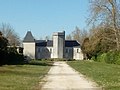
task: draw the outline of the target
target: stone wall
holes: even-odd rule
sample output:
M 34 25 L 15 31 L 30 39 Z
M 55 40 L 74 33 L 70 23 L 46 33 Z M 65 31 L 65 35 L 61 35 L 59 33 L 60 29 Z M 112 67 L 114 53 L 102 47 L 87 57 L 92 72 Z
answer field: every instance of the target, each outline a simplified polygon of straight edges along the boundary
M 35 43 L 33 42 L 25 43 L 24 41 L 23 46 L 24 48 L 23 53 L 23 54 L 30 57 L 31 59 L 35 59 Z
M 46 59 L 53 58 L 53 48 L 51 47 L 37 47 L 36 50 L 36 58 L 39 59 Z
M 73 59 L 73 48 L 71 47 L 65 47 L 65 53 L 64 57 L 67 59 Z
M 73 50 L 73 59 L 79 60 L 83 60 L 83 54 L 81 49 L 80 46 L 78 47 L 74 47 Z

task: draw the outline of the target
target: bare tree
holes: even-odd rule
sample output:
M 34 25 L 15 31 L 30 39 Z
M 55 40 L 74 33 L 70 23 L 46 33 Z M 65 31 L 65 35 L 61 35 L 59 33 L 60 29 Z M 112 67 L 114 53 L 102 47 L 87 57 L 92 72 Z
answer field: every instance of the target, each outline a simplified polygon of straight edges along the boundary
M 94 23 L 95 21 L 97 25 L 106 25 L 110 26 L 108 28 L 113 30 L 114 32 L 115 39 L 111 38 L 109 38 L 109 40 L 112 39 L 110 40 L 116 43 L 116 49 L 119 50 L 120 48 L 120 41 L 119 43 L 120 39 L 119 41 L 120 33 L 120 28 L 119 30 L 120 26 L 120 6 L 119 8 L 120 4 L 120 0 L 91 0 L 90 4 L 91 3 L 90 7 L 92 16 L 89 21 L 89 23 L 93 23 L 96 24 Z
M 1 30 L 0 32 L 0 52 L 6 50 L 7 48 L 8 40 L 4 37 L 3 36 Z
M 72 40 L 72 38 L 71 34 L 70 34 L 66 36 L 66 40 Z
M 15 45 L 16 46 L 20 44 L 20 39 L 16 32 L 14 30 L 10 25 L 11 24 L 8 24 L 2 23 L 0 27 L 0 30 L 5 38 L 7 38 L 10 46 Z
M 81 40 L 81 32 L 79 28 L 77 26 L 74 31 L 72 33 L 73 39 L 78 40 L 81 44 L 80 38 Z
M 79 29 L 77 26 L 74 31 L 73 31 L 71 35 L 72 35 L 72 39 L 76 40 L 80 43 L 82 44 L 85 38 L 88 37 L 88 31 Z

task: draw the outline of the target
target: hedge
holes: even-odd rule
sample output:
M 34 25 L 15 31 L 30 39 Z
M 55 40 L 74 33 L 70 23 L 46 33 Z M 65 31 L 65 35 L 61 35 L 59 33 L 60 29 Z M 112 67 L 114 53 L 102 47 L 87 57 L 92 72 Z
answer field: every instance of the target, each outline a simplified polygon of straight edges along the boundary
M 93 57 L 92 60 L 105 63 L 114 64 L 119 64 L 120 66 L 120 51 L 109 51 L 109 52 L 98 55 L 96 59 Z

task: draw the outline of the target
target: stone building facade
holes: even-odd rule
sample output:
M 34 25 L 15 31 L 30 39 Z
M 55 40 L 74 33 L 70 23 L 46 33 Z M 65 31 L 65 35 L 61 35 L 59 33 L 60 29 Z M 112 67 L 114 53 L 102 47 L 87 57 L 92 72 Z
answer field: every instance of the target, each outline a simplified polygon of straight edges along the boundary
M 70 59 L 83 60 L 83 55 L 80 44 L 75 40 L 65 40 L 65 31 L 61 32 L 57 32 L 53 33 L 53 40 L 35 40 L 31 32 L 29 31 L 28 31 L 23 41 L 23 46 L 24 50 L 23 51 L 24 55 L 28 56 L 33 59 L 42 59 L 57 58 L 63 58 Z

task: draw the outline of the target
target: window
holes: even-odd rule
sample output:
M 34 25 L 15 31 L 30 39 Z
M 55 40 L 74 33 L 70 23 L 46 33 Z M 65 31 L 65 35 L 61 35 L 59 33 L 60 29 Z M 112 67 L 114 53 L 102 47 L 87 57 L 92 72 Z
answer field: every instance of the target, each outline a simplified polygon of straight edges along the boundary
M 38 48 L 38 52 L 40 52 L 40 48 Z
M 79 49 L 77 49 L 77 53 L 79 53 Z
M 64 52 L 69 53 L 69 49 L 65 49 L 67 50 Z
M 51 47 L 49 51 L 52 52 L 52 48 Z

